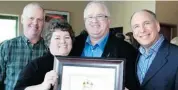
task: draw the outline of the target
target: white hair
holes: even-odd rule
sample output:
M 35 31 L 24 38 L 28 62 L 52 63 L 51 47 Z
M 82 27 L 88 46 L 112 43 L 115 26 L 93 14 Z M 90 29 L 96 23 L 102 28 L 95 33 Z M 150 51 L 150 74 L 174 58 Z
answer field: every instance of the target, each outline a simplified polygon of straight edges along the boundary
M 44 10 L 40 4 L 35 2 L 31 3 L 30 3 L 25 6 L 23 10 L 22 15 L 23 16 L 27 13 L 29 8 L 32 7 L 34 7 L 42 9 L 44 13 Z
M 89 2 L 85 8 L 84 11 L 84 17 L 85 19 L 87 15 L 86 14 L 87 10 L 91 5 L 95 4 L 100 6 L 104 8 L 105 14 L 109 17 L 110 17 L 110 13 L 107 7 L 104 2 L 100 1 L 91 1 L 93 2 Z

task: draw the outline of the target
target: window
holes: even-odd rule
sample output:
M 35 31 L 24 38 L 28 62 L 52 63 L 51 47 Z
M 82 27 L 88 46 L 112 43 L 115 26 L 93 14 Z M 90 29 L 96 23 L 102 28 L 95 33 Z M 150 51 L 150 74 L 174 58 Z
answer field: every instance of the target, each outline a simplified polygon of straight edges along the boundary
M 4 15 L 0 15 L 0 43 L 4 41 L 4 40 L 8 40 L 13 38 L 17 36 L 18 22 L 18 16 L 14 16 Z

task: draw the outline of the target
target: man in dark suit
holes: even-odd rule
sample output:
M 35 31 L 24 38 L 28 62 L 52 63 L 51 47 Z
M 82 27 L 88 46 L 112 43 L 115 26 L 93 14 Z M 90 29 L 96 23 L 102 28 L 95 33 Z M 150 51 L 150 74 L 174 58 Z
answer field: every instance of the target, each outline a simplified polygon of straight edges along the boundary
M 133 33 L 134 38 L 139 42 L 141 46 L 140 45 L 139 52 L 140 52 L 136 66 L 136 74 L 138 78 L 138 81 L 140 86 L 140 90 L 178 90 L 178 47 L 169 43 L 164 37 L 162 34 L 159 34 L 160 30 L 160 26 L 158 20 L 157 22 L 156 16 L 152 11 L 146 10 L 142 10 L 137 12 L 136 12 L 132 15 L 131 22 L 131 26 Z
M 86 7 L 84 11 L 84 20 L 87 33 L 83 33 L 77 37 L 76 38 L 73 48 L 72 52 L 71 50 L 72 55 L 76 56 L 87 57 L 95 57 L 114 58 L 124 58 L 128 61 L 126 62 L 125 77 L 125 86 L 131 90 L 131 89 L 136 90 L 134 87 L 135 87 L 135 83 L 136 79 L 134 76 L 134 62 L 136 59 L 137 52 L 136 51 L 131 45 L 123 40 L 118 39 L 116 36 L 109 31 L 110 21 L 110 14 L 107 8 L 104 4 L 103 2 L 95 1 L 94 2 L 90 2 Z

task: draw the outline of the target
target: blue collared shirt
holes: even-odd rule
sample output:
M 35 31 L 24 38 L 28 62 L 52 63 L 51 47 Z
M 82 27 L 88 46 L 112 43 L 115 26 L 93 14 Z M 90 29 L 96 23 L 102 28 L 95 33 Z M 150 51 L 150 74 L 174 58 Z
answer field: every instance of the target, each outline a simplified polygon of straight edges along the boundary
M 108 39 L 109 35 L 109 34 L 108 32 L 105 36 L 105 37 L 102 38 L 98 43 L 93 46 L 91 43 L 91 41 L 89 37 L 89 35 L 87 38 L 85 43 L 85 47 L 81 56 L 84 57 L 101 57 L 102 54 L 104 50 L 104 48 Z
M 139 50 L 141 54 L 140 59 L 139 57 L 139 61 L 137 67 L 137 73 L 140 83 L 142 83 L 145 76 L 149 68 L 157 53 L 161 45 L 164 40 L 164 37 L 161 33 L 160 37 L 156 43 L 154 43 L 148 51 L 147 53 L 145 49 L 146 48 L 140 47 Z

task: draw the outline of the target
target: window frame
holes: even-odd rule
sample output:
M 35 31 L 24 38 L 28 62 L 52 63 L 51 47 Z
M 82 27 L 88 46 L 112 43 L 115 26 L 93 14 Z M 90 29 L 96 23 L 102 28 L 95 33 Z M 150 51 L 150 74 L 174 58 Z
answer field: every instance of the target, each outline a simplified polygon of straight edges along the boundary
M 5 19 L 12 20 L 16 20 L 15 35 L 17 38 L 18 35 L 18 27 L 19 23 L 18 25 L 19 20 L 19 16 L 15 15 L 8 15 L 0 14 L 0 19 Z

